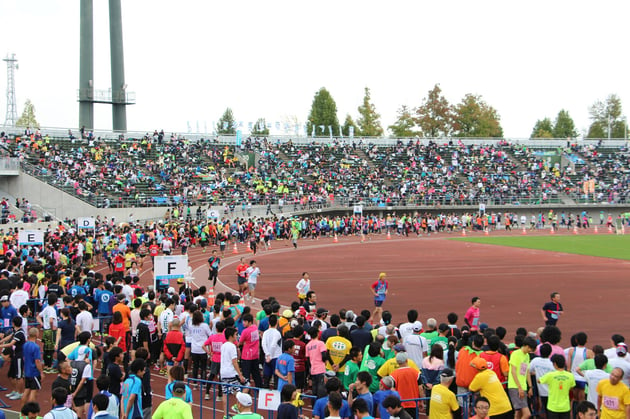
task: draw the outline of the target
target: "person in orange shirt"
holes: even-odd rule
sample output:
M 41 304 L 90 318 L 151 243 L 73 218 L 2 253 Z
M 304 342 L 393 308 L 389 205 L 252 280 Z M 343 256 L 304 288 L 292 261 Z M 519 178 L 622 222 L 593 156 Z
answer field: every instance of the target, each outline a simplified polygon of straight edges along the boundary
M 125 300 L 126 298 L 124 294 L 118 294 L 117 299 L 118 303 L 112 308 L 112 313 L 120 312 L 122 316 L 122 321 L 123 327 L 127 330 L 131 329 L 130 328 L 131 311 Z

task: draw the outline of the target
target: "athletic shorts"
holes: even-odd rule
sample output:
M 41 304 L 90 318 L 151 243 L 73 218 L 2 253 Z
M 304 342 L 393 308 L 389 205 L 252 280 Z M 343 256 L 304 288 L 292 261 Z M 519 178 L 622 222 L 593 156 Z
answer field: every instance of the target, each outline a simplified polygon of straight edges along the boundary
M 248 280 L 244 277 L 238 276 L 237 274 L 237 281 L 238 285 L 242 285 L 246 283 L 247 281 Z
M 231 377 L 227 378 L 222 378 L 221 381 L 224 385 L 222 386 L 223 392 L 223 393 L 228 394 L 234 394 L 240 391 L 242 389 L 237 385 L 241 385 L 241 383 L 238 378 L 239 377 Z
M 248 289 L 251 290 L 255 290 L 256 288 L 256 283 L 248 283 Z
M 527 392 L 525 392 L 524 398 L 520 398 L 518 389 L 511 388 L 509 389 L 508 390 L 508 394 L 514 410 L 518 410 L 529 407 L 528 406 L 527 399 Z
M 25 380 L 25 388 L 27 389 L 36 390 L 40 390 L 41 388 L 41 377 L 37 376 L 38 377 L 26 377 Z
M 209 373 L 214 379 L 214 381 L 218 381 L 218 378 L 220 374 L 220 366 L 221 366 L 220 362 L 216 362 L 212 361 L 210 364 Z
M 375 307 L 381 307 L 384 302 L 384 300 L 375 299 L 374 302 Z
M 586 387 L 586 382 L 584 381 L 577 381 L 576 379 L 576 383 L 575 387 L 576 389 L 580 389 L 584 390 Z
M 20 379 L 24 377 L 23 366 L 23 359 L 20 357 L 15 357 L 15 356 L 11 358 L 11 360 L 10 365 L 8 373 L 8 377 L 14 379 Z

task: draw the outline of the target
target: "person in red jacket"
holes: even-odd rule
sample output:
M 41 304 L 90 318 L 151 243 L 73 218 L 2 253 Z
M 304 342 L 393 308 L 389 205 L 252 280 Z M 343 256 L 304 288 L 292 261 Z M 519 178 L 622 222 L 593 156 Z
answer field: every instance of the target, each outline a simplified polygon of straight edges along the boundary
M 164 339 L 163 349 L 166 361 L 167 371 L 167 375 L 172 366 L 178 365 L 183 361 L 185 352 L 185 342 L 182 334 L 180 330 L 180 326 L 179 319 L 176 318 L 171 321 L 169 330 Z

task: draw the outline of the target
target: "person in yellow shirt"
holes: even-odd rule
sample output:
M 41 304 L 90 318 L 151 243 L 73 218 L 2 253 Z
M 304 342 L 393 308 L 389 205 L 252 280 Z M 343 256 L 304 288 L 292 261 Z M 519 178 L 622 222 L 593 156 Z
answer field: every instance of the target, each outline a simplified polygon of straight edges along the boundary
M 489 400 L 490 404 L 490 409 L 488 413 L 492 418 L 509 418 L 513 417 L 512 408 L 508 397 L 499 379 L 494 371 L 488 368 L 488 362 L 480 356 L 472 360 L 470 365 L 478 371 L 469 386 L 470 392 L 479 392 L 481 396 Z
M 343 382 L 345 374 L 345 363 L 350 360 L 349 355 L 352 344 L 349 338 L 349 333 L 348 329 L 344 324 L 337 327 L 338 336 L 329 337 L 326 342 L 326 347 L 329 354 L 330 360 L 326 362 L 326 368 L 327 370 L 336 372 L 338 378 Z
M 460 408 L 455 394 L 449 390 L 449 387 L 453 381 L 456 373 L 450 368 L 445 368 L 440 375 L 440 384 L 433 386 L 429 408 L 429 419 L 436 419 L 453 418 L 453 412 L 457 412 Z
M 160 404 L 152 416 L 153 419 L 162 419 L 167 417 L 170 419 L 193 419 L 192 410 L 192 405 L 185 402 L 186 392 L 186 385 L 182 382 L 176 382 L 173 386 L 172 392 L 173 397 L 160 403 Z
M 574 377 L 572 372 L 566 371 L 566 360 L 563 355 L 555 354 L 551 358 L 555 371 L 548 372 L 538 379 L 539 383 L 548 385 L 548 399 L 546 408 L 548 413 L 547 417 L 570 417 L 571 409 L 570 391 L 576 384 Z
M 400 367 L 394 354 L 394 357 L 389 359 L 379 368 L 377 372 L 378 376 L 383 377 L 389 376 L 395 370 Z M 395 355 L 401 352 L 405 352 L 405 348 L 404 345 L 399 343 L 393 346 Z M 409 357 L 407 362 L 409 367 L 419 372 L 420 370 L 417 364 Z
M 601 380 L 598 384 L 596 390 L 598 394 L 598 409 L 600 412 L 600 419 L 625 419 L 630 417 L 630 391 L 626 385 L 621 381 L 625 372 L 620 368 L 614 368 L 610 373 L 609 378 Z

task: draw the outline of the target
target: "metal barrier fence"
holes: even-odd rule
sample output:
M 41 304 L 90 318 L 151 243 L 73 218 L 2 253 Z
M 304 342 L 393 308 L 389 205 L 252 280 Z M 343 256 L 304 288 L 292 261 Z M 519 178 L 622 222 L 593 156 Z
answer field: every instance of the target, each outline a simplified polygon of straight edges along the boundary
M 216 395 L 219 391 L 219 387 L 225 387 L 236 388 L 240 390 L 247 389 L 253 400 L 252 411 L 257 413 L 258 407 L 258 401 L 260 392 L 269 392 L 269 389 L 265 389 L 243 385 L 236 385 L 219 382 L 200 379 L 188 378 L 187 380 L 188 384 L 194 384 L 198 386 L 199 396 L 199 418 L 203 419 L 204 402 L 204 397 L 207 390 L 205 386 L 210 386 L 210 394 Z M 471 411 L 473 396 L 471 392 L 456 395 L 462 409 L 462 418 L 468 418 Z M 427 407 L 431 397 L 424 397 L 415 399 L 402 399 L 401 402 L 413 402 L 415 405 L 416 419 L 420 416 L 420 407 L 423 402 Z M 212 419 L 217 419 L 217 410 L 221 411 L 222 406 L 217 406 L 217 397 L 211 397 L 210 404 L 211 402 Z M 311 395 L 301 394 L 300 399 L 304 400 L 309 399 L 313 401 L 313 406 L 318 397 Z M 230 401 L 230 394 L 224 394 L 225 400 L 229 410 L 232 403 Z M 274 410 L 266 410 L 268 419 L 274 419 Z M 225 416 L 229 416 L 229 412 L 223 412 L 224 414 L 219 416 L 220 419 Z M 234 403 L 236 403 L 236 397 L 233 397 Z M 302 414 L 302 407 L 298 409 Z M 375 406 L 374 409 L 379 408 Z
M 220 387 L 224 387 L 235 388 L 239 390 L 247 389 L 253 401 L 252 408 L 253 413 L 258 411 L 258 400 L 260 392 L 267 392 L 271 390 L 243 385 L 238 385 L 200 379 L 188 378 L 187 381 L 190 384 L 195 384 L 198 386 L 199 394 L 199 409 L 200 419 L 203 419 L 203 411 L 204 407 L 203 403 L 206 390 L 206 386 L 210 386 L 210 393 L 218 394 Z M 211 398 L 212 419 L 216 419 L 217 405 L 216 397 Z M 301 400 L 310 399 L 314 402 L 317 398 L 311 395 L 301 394 L 300 397 Z M 231 405 L 230 398 L 230 394 L 223 393 L 223 395 L 226 399 L 226 404 L 229 410 Z M 274 419 L 274 410 L 266 410 L 269 419 Z M 220 419 L 224 416 L 229 416 L 229 412 L 223 412 L 225 413 L 218 418 Z M 299 408 L 300 414 L 301 414 L 303 408 Z M 234 395 L 233 399 L 236 404 L 236 398 Z M 219 409 L 223 408 L 219 405 Z

